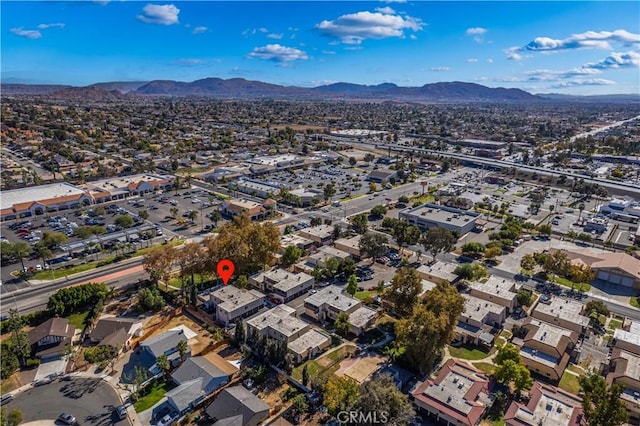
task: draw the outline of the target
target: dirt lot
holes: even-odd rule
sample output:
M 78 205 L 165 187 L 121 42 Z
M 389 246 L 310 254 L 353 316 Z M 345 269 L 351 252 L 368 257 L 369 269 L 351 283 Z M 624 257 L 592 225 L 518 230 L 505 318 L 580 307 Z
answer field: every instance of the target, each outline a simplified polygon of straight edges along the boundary
M 197 336 L 189 339 L 188 342 L 190 346 L 192 355 L 196 355 L 198 354 L 211 343 L 212 339 L 210 333 L 205 329 L 186 316 L 181 315 L 171 319 L 167 324 L 166 324 L 156 331 L 155 335 L 183 325 L 194 332 Z M 147 324 L 145 324 L 145 329 L 149 330 L 152 326 L 151 321 Z M 156 321 L 156 324 L 161 321 Z

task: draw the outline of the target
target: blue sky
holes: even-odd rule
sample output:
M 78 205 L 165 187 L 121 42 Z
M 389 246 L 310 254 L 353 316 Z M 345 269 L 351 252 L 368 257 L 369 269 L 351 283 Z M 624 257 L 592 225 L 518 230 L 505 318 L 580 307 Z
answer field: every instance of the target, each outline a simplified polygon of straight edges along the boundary
M 341 81 L 364 84 L 395 83 L 402 86 L 416 86 L 439 81 L 470 81 L 493 87 L 517 87 L 535 93 L 555 92 L 579 94 L 640 93 L 640 2 L 630 1 L 513 2 L 497 1 L 401 2 L 217 1 L 160 2 L 106 1 L 1 2 L 1 73 L 2 81 L 83 85 L 104 81 L 142 81 L 161 79 L 188 81 L 209 77 L 231 78 L 238 77 L 285 85 L 314 86 Z

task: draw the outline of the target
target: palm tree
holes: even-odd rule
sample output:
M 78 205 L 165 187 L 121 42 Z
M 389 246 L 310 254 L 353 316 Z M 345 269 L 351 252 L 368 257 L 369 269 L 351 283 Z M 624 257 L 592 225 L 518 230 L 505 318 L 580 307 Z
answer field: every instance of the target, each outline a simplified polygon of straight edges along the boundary
M 12 247 L 13 254 L 20 259 L 23 271 L 25 267 L 24 264 L 24 258 L 30 255 L 33 251 L 31 247 L 25 242 L 20 241 L 13 244 Z
M 156 363 L 159 369 L 163 372 L 165 380 L 168 378 L 170 369 L 170 364 L 168 359 L 166 355 L 161 355 L 156 359 Z
M 184 358 L 188 350 L 188 345 L 186 340 L 180 340 L 178 344 L 178 348 L 180 355 L 181 359 L 185 359 Z
M 175 219 L 177 216 L 179 209 L 176 207 L 172 207 L 171 209 L 170 207 L 170 212 L 173 218 Z
M 46 260 L 51 257 L 52 253 L 50 249 L 40 241 L 36 244 L 34 252 L 35 250 L 37 257 L 41 258 L 43 262 L 43 268 L 46 264 Z
M 581 216 L 584 209 L 585 209 L 585 205 L 584 203 L 580 203 L 578 206 L 579 212 L 580 212 L 579 217 L 579 221 L 581 220 Z
M 188 218 L 193 222 L 197 218 L 198 214 L 199 213 L 195 210 L 192 210 L 188 212 Z

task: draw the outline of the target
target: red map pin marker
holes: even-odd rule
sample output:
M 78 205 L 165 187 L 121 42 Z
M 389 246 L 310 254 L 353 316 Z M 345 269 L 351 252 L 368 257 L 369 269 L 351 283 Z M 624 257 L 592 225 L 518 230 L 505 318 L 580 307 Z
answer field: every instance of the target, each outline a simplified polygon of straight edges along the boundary
M 233 274 L 235 267 L 232 261 L 228 259 L 224 259 L 219 261 L 217 265 L 217 273 L 222 279 L 225 286 L 227 285 L 229 280 Z

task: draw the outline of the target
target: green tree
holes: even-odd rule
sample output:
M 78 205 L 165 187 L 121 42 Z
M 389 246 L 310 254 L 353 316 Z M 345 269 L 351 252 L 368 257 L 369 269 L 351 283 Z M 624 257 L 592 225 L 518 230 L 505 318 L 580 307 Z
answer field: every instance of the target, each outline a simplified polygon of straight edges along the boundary
M 241 275 L 235 280 L 234 285 L 236 287 L 242 289 L 246 289 L 248 286 L 249 285 L 248 280 L 246 275 Z
M 387 208 L 383 205 L 379 205 L 374 207 L 371 210 L 371 216 L 374 220 L 378 220 L 382 219 L 387 212 Z
M 530 306 L 532 302 L 532 294 L 530 291 L 524 290 L 520 290 L 517 294 L 517 301 L 519 306 Z
M 34 248 L 34 252 L 36 256 L 42 260 L 44 266 L 46 263 L 47 259 L 51 258 L 52 254 L 52 252 L 43 241 L 39 241 L 35 246 Z
M 332 182 L 325 184 L 323 191 L 323 195 L 326 201 L 331 200 L 332 197 L 336 194 L 336 190 L 334 184 Z
M 461 250 L 463 254 L 470 255 L 478 255 L 483 253 L 485 249 L 485 248 L 484 244 L 476 242 L 470 242 L 462 245 Z
M 518 394 L 525 389 L 530 389 L 533 383 L 529 370 L 525 364 L 509 359 L 507 359 L 495 369 L 494 376 L 497 381 L 506 385 L 512 384 L 515 390 Z
M 542 235 L 549 236 L 552 234 L 552 228 L 550 225 L 546 224 L 542 224 L 537 227 L 538 232 Z
M 484 253 L 484 257 L 489 260 L 493 260 L 498 256 L 502 255 L 503 251 L 501 247 L 496 246 L 492 246 L 494 247 L 489 247 L 485 249 Z
M 368 219 L 366 214 L 360 214 L 354 216 L 350 219 L 352 228 L 356 233 L 361 234 L 365 234 L 368 229 Z
M 440 227 L 436 227 L 428 230 L 422 235 L 420 242 L 427 252 L 431 253 L 435 262 L 437 254 L 450 251 L 458 239 L 448 230 Z
M 188 345 L 186 340 L 180 340 L 178 343 L 178 349 L 181 359 L 185 359 L 184 358 L 189 349 Z
M 454 273 L 462 279 L 470 280 L 471 281 L 479 279 L 487 275 L 487 271 L 482 265 L 475 263 L 465 263 L 460 265 L 455 268 Z
M 146 221 L 149 217 L 149 213 L 146 209 L 142 209 L 138 211 L 138 215 L 142 220 Z
M 23 271 L 25 267 L 24 264 L 24 258 L 28 257 L 34 250 L 25 242 L 19 241 L 11 245 L 11 253 L 20 260 Z
M 126 228 L 130 228 L 134 226 L 135 222 L 132 217 L 128 214 L 118 216 L 114 221 L 114 224 L 126 229 Z
M 414 268 L 403 267 L 398 270 L 391 281 L 391 287 L 384 295 L 385 301 L 392 305 L 395 313 L 404 318 L 411 315 L 418 301 L 418 297 L 422 291 L 422 282 L 417 272 Z
M 521 358 L 519 353 L 519 349 L 513 344 L 508 343 L 499 347 L 494 362 L 497 365 L 501 365 L 507 360 L 512 360 L 516 362 L 520 362 Z
M 357 163 L 357 161 L 355 157 L 351 156 L 350 158 L 349 156 L 349 163 L 352 167 L 356 165 Z
M 360 254 L 362 258 L 370 257 L 372 260 L 372 265 L 375 261 L 375 258 L 382 256 L 386 253 L 387 249 L 388 240 L 386 236 L 382 234 L 378 233 L 371 232 L 367 232 L 360 238 L 359 245 Z
M 407 395 L 398 390 L 391 376 L 385 374 L 363 383 L 360 387 L 360 395 L 353 405 L 350 409 L 364 413 L 378 413 L 378 419 L 382 418 L 384 412 L 388 420 L 386 424 L 395 425 L 407 425 L 412 424 L 415 417 L 415 412 L 411 403 Z
M 537 263 L 533 255 L 531 254 L 525 254 L 521 259 L 520 264 L 521 268 L 525 271 L 530 273 L 534 271 Z
M 323 402 L 327 409 L 328 413 L 332 416 L 336 416 L 338 412 L 347 410 L 358 400 L 360 393 L 360 389 L 357 382 L 349 378 L 343 378 L 334 376 L 329 379 L 323 388 Z
M 293 398 L 291 407 L 294 412 L 301 415 L 307 413 L 309 408 L 306 398 L 307 397 L 303 394 L 298 394 Z
M 242 321 L 241 321 L 236 324 L 236 326 L 234 332 L 234 339 L 239 348 L 240 347 L 246 342 L 246 331 L 244 325 Z
M 586 316 L 590 316 L 594 311 L 599 315 L 603 315 L 606 317 L 610 316 L 610 312 L 607 306 L 603 301 L 597 300 L 594 300 L 587 302 L 585 306 L 585 310 Z
M 164 355 L 160 355 L 156 360 L 156 363 L 158 367 L 164 375 L 166 381 L 167 377 L 168 379 L 170 368 L 170 364 L 168 359 L 166 355 L 162 354 Z
M 2 407 L 0 414 L 0 426 L 16 426 L 20 425 L 23 421 L 23 417 L 22 412 L 18 409 L 14 409 L 8 412 L 7 411 L 6 407 Z
M 401 252 L 404 246 L 414 244 L 418 242 L 421 236 L 420 230 L 416 226 L 410 225 L 407 221 L 403 220 L 399 220 L 394 223 L 392 230 L 392 235 L 396 241 L 399 247 Z
M 341 335 L 342 336 L 346 336 L 347 333 L 349 328 L 349 324 L 348 320 L 349 318 L 349 314 L 345 312 L 341 312 L 336 318 L 334 325 L 337 334 Z
M 305 386 L 307 386 L 309 380 L 309 376 L 308 367 L 306 363 L 303 367 L 302 374 L 302 384 Z
M 582 220 L 581 219 L 582 213 L 583 212 L 585 208 L 585 204 L 584 203 L 580 203 L 578 206 L 579 212 L 579 217 L 578 221 Z
M 156 312 L 161 310 L 166 304 L 165 300 L 162 296 L 157 288 L 153 287 L 149 288 L 145 288 L 141 289 L 138 293 L 138 304 L 141 310 L 145 312 L 147 311 Z
M 579 377 L 579 381 L 583 396 L 582 403 L 587 424 L 591 426 L 618 426 L 627 422 L 628 416 L 624 403 L 619 397 L 625 389 L 624 385 L 618 383 L 608 386 L 603 376 L 595 374 L 587 374 L 589 375 Z
M 0 358 L 0 378 L 4 380 L 10 377 L 19 367 L 20 363 L 17 357 L 10 346 L 8 342 L 3 342 L 0 346 L 0 348 L 2 355 Z
M 349 277 L 346 288 L 347 293 L 351 295 L 352 297 L 358 290 L 358 284 L 356 275 L 354 274 Z
M 299 260 L 303 253 L 302 249 L 294 245 L 289 245 L 285 250 L 282 256 L 282 265 L 285 267 L 289 267 L 295 263 Z

